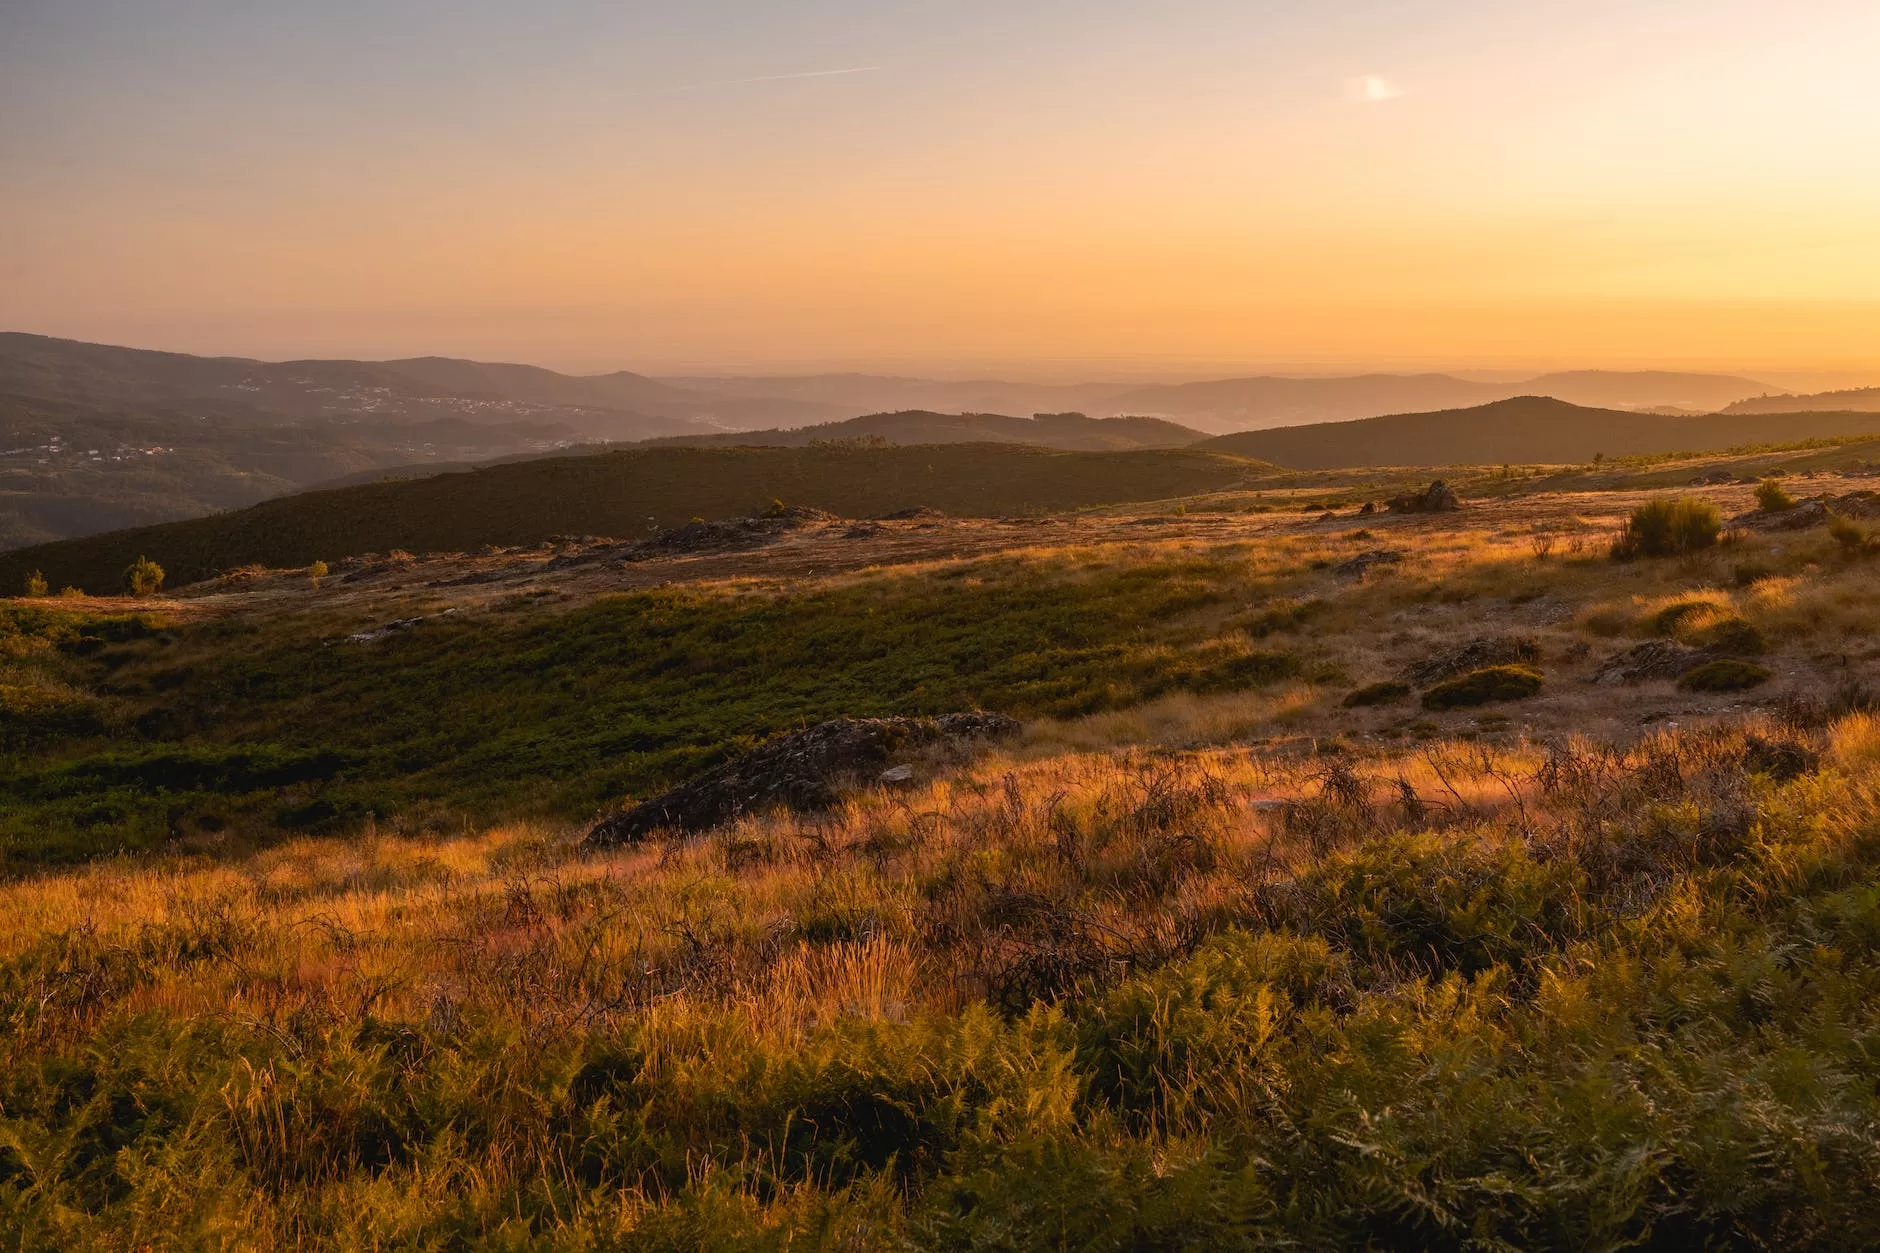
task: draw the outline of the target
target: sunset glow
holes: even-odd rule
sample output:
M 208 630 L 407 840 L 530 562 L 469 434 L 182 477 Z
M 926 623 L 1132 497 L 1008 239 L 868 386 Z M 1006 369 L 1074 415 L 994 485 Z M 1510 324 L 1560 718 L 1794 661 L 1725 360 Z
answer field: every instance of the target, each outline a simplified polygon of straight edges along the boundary
M 1220 365 L 1667 366 L 1859 370 L 1880 361 L 1880 7 L 1857 0 L 1594 3 L 1073 3 L 612 5 L 563 0 L 528 6 L 406 2 L 231 6 L 198 0 L 27 0 L 0 11 L 0 327 L 201 352 L 378 356 L 441 351 L 581 368 L 1002 365 L 1046 374 L 1067 361 L 1146 371 Z

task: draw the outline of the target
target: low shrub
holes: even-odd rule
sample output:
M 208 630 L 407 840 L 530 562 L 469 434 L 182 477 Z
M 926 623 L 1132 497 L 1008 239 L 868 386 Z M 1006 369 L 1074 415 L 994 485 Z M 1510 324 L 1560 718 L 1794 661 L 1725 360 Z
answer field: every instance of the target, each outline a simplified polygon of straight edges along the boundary
M 1732 615 L 1714 619 L 1684 634 L 1685 639 L 1694 646 L 1733 656 L 1758 656 L 1767 651 L 1767 642 L 1763 634 L 1755 625 L 1740 617 Z
M 1537 669 L 1523 665 L 1501 665 L 1482 668 L 1439 684 L 1427 691 L 1422 698 L 1423 708 L 1437 711 L 1476 706 L 1494 702 L 1521 700 L 1537 695 L 1543 684 L 1543 677 Z
M 1755 688 L 1773 677 L 1773 672 L 1762 665 L 1734 658 L 1725 658 L 1703 664 L 1688 672 L 1680 679 L 1678 685 L 1681 689 L 1694 692 L 1734 692 Z
M 1839 516 L 1831 518 L 1828 529 L 1829 534 L 1845 556 L 1854 557 L 1869 555 L 1880 549 L 1880 543 L 1863 527 L 1851 520 Z
M 1686 619 L 1699 614 L 1708 614 L 1716 612 L 1718 607 L 1712 602 L 1703 600 L 1688 600 L 1674 603 L 1660 610 L 1652 617 L 1652 629 L 1654 634 L 1664 636 L 1675 635 Z
M 1740 588 L 1748 588 L 1759 582 L 1775 576 L 1776 570 L 1762 563 L 1738 563 L 1733 569 L 1732 575 L 1733 583 Z
M 1797 502 L 1775 478 L 1765 478 L 1755 490 L 1755 498 L 1760 509 L 1766 512 L 1781 512 L 1794 508 Z
M 1355 690 L 1344 699 L 1343 705 L 1348 708 L 1366 707 L 1393 703 L 1407 697 L 1410 691 L 1409 685 L 1400 681 L 1381 681 Z
M 1635 509 L 1612 549 L 1612 556 L 1618 560 L 1683 555 L 1715 547 L 1722 532 L 1722 515 L 1714 503 L 1699 497 L 1682 496 L 1649 501 Z
M 1300 600 L 1279 598 L 1262 605 L 1239 620 L 1240 628 L 1255 638 L 1264 638 L 1269 635 L 1297 629 L 1326 608 L 1325 602 L 1317 597 Z

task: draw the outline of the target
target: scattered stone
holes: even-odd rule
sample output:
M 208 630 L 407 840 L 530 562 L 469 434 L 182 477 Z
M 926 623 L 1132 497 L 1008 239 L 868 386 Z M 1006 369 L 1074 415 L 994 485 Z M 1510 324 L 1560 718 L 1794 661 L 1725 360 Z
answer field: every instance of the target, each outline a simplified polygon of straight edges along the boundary
M 1829 510 L 1836 515 L 1849 519 L 1868 520 L 1880 518 L 1880 494 L 1870 490 L 1860 490 L 1829 499 L 1827 503 Z
M 905 508 L 882 515 L 880 520 L 891 521 L 942 519 L 948 516 L 940 511 L 924 505 Z
M 777 808 L 804 811 L 826 809 L 837 801 L 837 788 L 846 782 L 883 778 L 882 771 L 894 756 L 933 746 L 957 747 L 972 741 L 1008 737 L 1020 728 L 1017 720 L 997 714 L 970 711 L 933 718 L 836 719 L 778 737 L 653 799 L 598 823 L 584 841 L 594 848 L 636 842 L 657 831 L 701 832 L 744 815 Z
M 1511 635 L 1478 636 L 1455 648 L 1431 656 L 1409 667 L 1404 674 L 1410 681 L 1419 685 L 1429 685 L 1457 675 L 1490 667 L 1531 663 L 1540 659 L 1540 646 L 1530 637 Z
M 1378 566 L 1400 564 L 1404 559 L 1405 554 L 1395 550 L 1377 549 L 1362 552 L 1331 567 L 1332 573 L 1343 576 L 1363 576 L 1371 569 Z
M 480 585 L 495 582 L 504 577 L 501 571 L 483 571 L 468 574 L 455 578 L 435 580 L 425 584 L 430 588 L 444 588 Z
M 1367 501 L 1359 508 L 1358 515 L 1362 517 L 1368 517 L 1376 514 L 1377 508 L 1374 502 Z
M 759 517 L 736 518 L 717 521 L 696 521 L 659 534 L 631 546 L 621 556 L 626 562 L 638 562 L 671 556 L 710 552 L 736 551 L 759 547 L 811 522 L 833 520 L 834 514 L 801 506 L 790 506 Z
M 1456 511 L 1462 508 L 1461 502 L 1454 491 L 1442 480 L 1437 480 L 1421 492 L 1402 495 L 1391 499 L 1387 506 L 1392 512 L 1405 513 L 1427 513 Z
M 1715 659 L 1712 653 L 1670 640 L 1651 640 L 1607 659 L 1592 678 L 1594 683 L 1607 686 L 1632 685 L 1655 680 L 1673 680 Z
M 876 524 L 866 522 L 849 527 L 842 533 L 843 538 L 854 539 L 863 539 L 872 538 L 883 533 L 884 528 Z
M 911 765 L 903 764 L 882 771 L 878 778 L 879 783 L 891 785 L 898 785 L 910 783 L 914 777 L 914 769 Z
M 457 609 L 451 608 L 434 615 L 421 616 L 393 621 L 371 629 L 351 634 L 345 637 L 345 642 L 357 644 L 369 644 L 394 634 L 410 630 L 425 622 L 456 613 Z
M 1775 511 L 1758 509 L 1733 517 L 1730 522 L 1731 527 L 1768 531 L 1798 531 L 1826 525 L 1830 519 L 1829 506 L 1821 499 L 1808 499 L 1800 502 L 1791 508 Z

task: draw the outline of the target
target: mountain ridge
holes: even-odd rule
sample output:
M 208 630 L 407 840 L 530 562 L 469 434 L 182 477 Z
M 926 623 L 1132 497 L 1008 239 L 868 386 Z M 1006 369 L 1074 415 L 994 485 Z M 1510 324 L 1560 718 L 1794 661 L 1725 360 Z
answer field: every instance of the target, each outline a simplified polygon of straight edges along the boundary
M 1193 447 L 1255 457 L 1294 469 L 1511 463 L 1576 464 L 1602 457 L 1718 450 L 1744 445 L 1880 434 L 1880 413 L 1800 413 L 1670 416 L 1578 406 L 1552 397 L 1524 396 L 1471 407 L 1242 432 L 1205 441 Z

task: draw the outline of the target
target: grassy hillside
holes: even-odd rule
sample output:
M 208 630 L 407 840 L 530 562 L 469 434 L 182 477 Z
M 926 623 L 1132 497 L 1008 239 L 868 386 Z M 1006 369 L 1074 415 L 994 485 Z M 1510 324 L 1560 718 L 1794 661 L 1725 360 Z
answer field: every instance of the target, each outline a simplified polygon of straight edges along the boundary
M 234 828 L 263 841 L 284 830 L 354 830 L 366 823 L 589 817 L 621 796 L 667 785 L 737 746 L 810 720 L 843 715 L 932 714 L 979 706 L 1022 715 L 1068 715 L 1124 707 L 1163 693 L 1234 690 L 1299 675 L 1299 659 L 1220 626 L 1217 608 L 1247 589 L 1244 566 L 1234 561 L 1172 561 L 1152 567 L 1050 561 L 989 563 L 953 577 L 883 576 L 798 594 L 738 596 L 691 590 L 636 591 L 558 613 L 508 606 L 439 618 L 371 645 L 340 642 L 345 634 L 379 622 L 315 611 L 258 624 L 73 613 L 56 600 L 0 612 L 0 646 L 21 661 L 1 666 L 0 787 L 11 802 L 0 819 L 0 868 L 119 850 L 154 850 L 181 833 Z
M 1075 451 L 1117 451 L 1138 448 L 1184 447 L 1206 438 L 1205 433 L 1160 419 L 1136 417 L 1091 418 L 1079 413 L 1040 413 L 1028 418 L 988 413 L 942 413 L 913 410 L 878 414 L 802 428 L 674 438 L 660 442 L 701 446 L 805 446 L 819 441 L 865 439 L 905 445 L 984 442 L 1022 443 Z
M 691 520 L 750 514 L 776 498 L 860 518 L 920 505 L 963 516 L 1020 514 L 1191 494 L 1224 488 L 1257 467 L 1229 454 L 1180 450 L 1074 453 L 1011 445 L 964 444 L 929 447 L 651 448 L 523 462 L 416 480 L 376 483 L 286 497 L 232 513 L 51 544 L 0 555 L 0 587 L 17 588 L 37 568 L 55 585 L 111 590 L 128 564 L 142 554 L 160 563 L 176 585 L 250 563 L 287 567 L 374 551 L 461 551 L 481 546 L 529 544 L 560 533 L 638 537 Z
M 8 869 L 0 892 L 0 1225 L 20 1248 L 747 1250 L 1869 1248 L 1880 1236 L 1880 724 L 1868 638 L 1880 597 L 1872 550 L 1817 531 L 1748 535 L 1677 560 L 1614 562 L 1601 542 L 1628 508 L 1603 495 L 1482 501 L 1442 519 L 1142 518 L 1058 528 L 961 522 L 898 532 L 934 544 L 928 563 L 770 582 L 764 552 L 728 582 L 575 597 L 577 569 L 529 557 L 529 595 L 455 601 L 456 613 L 362 643 L 346 632 L 484 591 L 258 577 L 249 591 L 108 613 L 60 602 L 8 605 L 0 626 Z M 933 711 L 977 702 L 1032 715 L 1022 738 L 965 758 L 917 757 L 907 781 L 860 781 L 826 812 L 750 814 L 712 832 L 605 851 L 582 848 L 580 816 L 825 712 Z M 1766 687 L 1727 693 L 1589 682 L 1611 655 L 1726 645 L 1767 667 Z M 1519 649 L 1540 690 L 1466 709 L 1430 700 L 1500 647 Z M 1010 534 L 1008 551 L 951 560 L 965 532 Z M 1711 488 L 1720 507 L 1741 508 L 1748 486 Z
M 1575 464 L 1608 457 L 1706 450 L 1880 433 L 1880 414 L 1856 413 L 1727 414 L 1685 418 L 1586 408 L 1546 397 L 1523 397 L 1470 408 L 1244 432 L 1207 441 L 1196 447 L 1256 458 L 1297 469 L 1326 469 L 1344 466 L 1427 466 L 1512 463 Z

